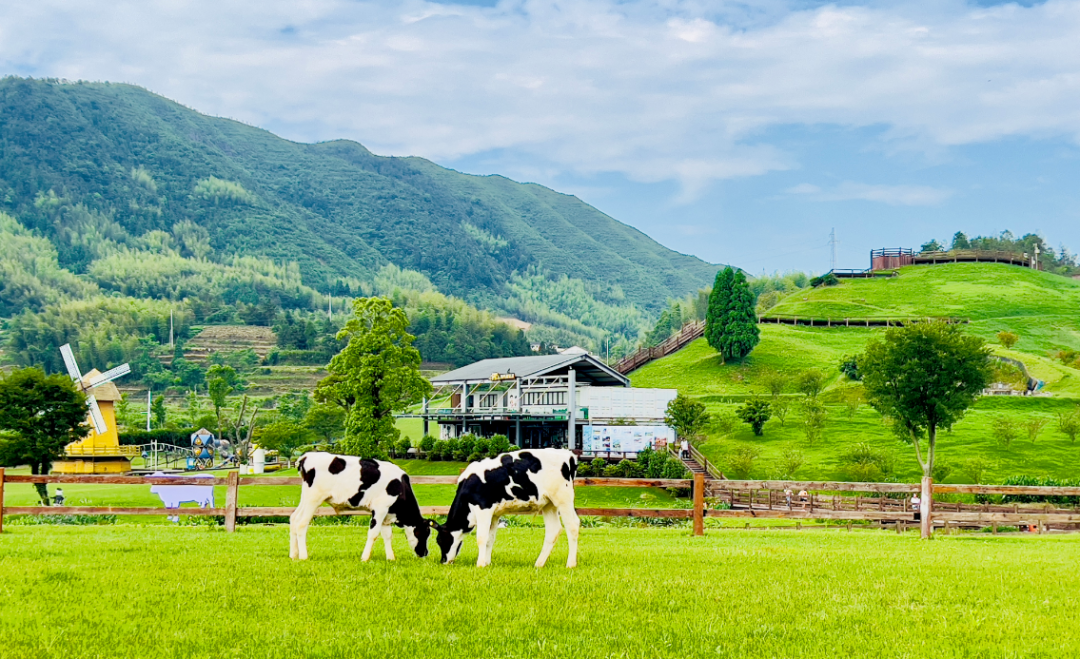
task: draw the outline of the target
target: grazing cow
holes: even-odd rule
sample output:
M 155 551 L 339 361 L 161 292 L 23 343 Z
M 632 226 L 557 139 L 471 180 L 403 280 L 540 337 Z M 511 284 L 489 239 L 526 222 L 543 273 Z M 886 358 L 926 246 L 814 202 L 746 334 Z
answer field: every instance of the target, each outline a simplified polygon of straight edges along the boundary
M 479 552 L 477 567 L 489 566 L 499 518 L 505 514 L 542 512 L 546 529 L 545 544 L 535 564 L 537 568 L 543 567 L 561 531 L 560 519 L 566 528 L 569 547 L 567 568 L 576 567 L 580 522 L 575 510 L 573 480 L 576 474 L 577 460 L 571 451 L 559 449 L 539 449 L 514 451 L 470 464 L 459 477 L 457 490 L 445 524 L 431 523 L 437 529 L 437 543 L 442 551 L 442 563 L 452 562 L 460 551 L 464 536 L 475 527 Z
M 428 555 L 427 543 L 431 531 L 428 521 L 422 516 L 407 474 L 397 466 L 389 462 L 359 458 L 354 456 L 340 456 L 322 452 L 311 452 L 301 457 L 297 464 L 302 481 L 301 500 L 290 518 L 290 558 L 304 560 L 308 558 L 306 542 L 307 529 L 315 512 L 322 503 L 327 502 L 338 512 L 348 509 L 363 509 L 371 512 L 371 523 L 361 560 L 368 561 L 376 538 L 382 534 L 387 560 L 395 560 L 391 544 L 393 524 L 403 528 L 410 545 L 420 558 Z

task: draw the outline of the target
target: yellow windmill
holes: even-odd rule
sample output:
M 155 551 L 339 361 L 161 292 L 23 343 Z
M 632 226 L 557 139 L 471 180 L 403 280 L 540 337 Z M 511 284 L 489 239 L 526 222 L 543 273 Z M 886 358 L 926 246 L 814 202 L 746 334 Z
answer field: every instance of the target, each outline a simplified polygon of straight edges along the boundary
M 84 376 L 77 365 L 69 344 L 64 344 L 60 349 L 69 374 L 86 395 L 88 410 L 88 423 L 91 427 L 91 433 L 85 438 L 65 446 L 65 460 L 54 463 L 53 473 L 88 474 L 124 473 L 131 470 L 131 458 L 138 454 L 135 446 L 120 446 L 116 423 L 114 403 L 120 399 L 119 391 L 112 381 L 130 372 L 130 366 L 126 363 L 102 373 L 95 369 Z

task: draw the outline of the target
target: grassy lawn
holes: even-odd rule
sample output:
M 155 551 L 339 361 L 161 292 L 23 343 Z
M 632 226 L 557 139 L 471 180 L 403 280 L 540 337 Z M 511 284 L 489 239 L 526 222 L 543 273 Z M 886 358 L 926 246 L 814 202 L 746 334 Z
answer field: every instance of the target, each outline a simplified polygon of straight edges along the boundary
M 561 538 L 545 570 L 531 567 L 544 537 L 541 529 L 511 528 L 500 531 L 491 568 L 475 569 L 475 542 L 469 538 L 457 564 L 448 566 L 410 554 L 400 533 L 395 534 L 396 563 L 385 562 L 380 542 L 370 564 L 359 563 L 363 530 L 356 527 L 313 527 L 309 534 L 310 562 L 289 562 L 286 527 L 246 527 L 231 535 L 215 528 L 117 527 L 12 527 L 0 537 L 0 656 L 9 657 L 471 657 L 872 657 L 1072 657 L 1080 651 L 1080 537 L 943 537 L 929 543 L 887 532 L 710 531 L 705 538 L 691 538 L 685 530 L 604 528 L 583 530 L 579 568 L 565 570 L 566 544 Z

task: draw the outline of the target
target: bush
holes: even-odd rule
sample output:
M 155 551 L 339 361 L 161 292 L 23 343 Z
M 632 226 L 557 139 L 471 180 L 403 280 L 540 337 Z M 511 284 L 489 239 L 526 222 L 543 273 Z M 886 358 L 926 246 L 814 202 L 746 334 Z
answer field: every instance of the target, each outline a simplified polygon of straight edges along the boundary
M 426 454 L 430 453 L 433 449 L 437 442 L 436 438 L 430 435 L 426 435 L 420 440 L 419 447 L 422 452 Z
M 753 432 L 757 436 L 763 435 L 763 426 L 769 419 L 771 415 L 771 411 L 770 404 L 764 400 L 754 399 L 747 402 L 738 408 L 736 412 L 737 416 L 752 427 Z
M 457 461 L 465 461 L 471 454 L 475 452 L 475 445 L 476 437 L 471 434 L 463 434 L 457 441 L 457 445 L 453 451 L 453 459 Z
M 486 458 L 490 450 L 490 439 L 481 437 L 476 439 L 474 446 L 474 453 Z
M 398 458 L 404 458 L 408 456 L 408 450 L 413 447 L 410 438 L 404 437 L 397 441 L 394 447 L 395 452 Z
M 490 437 L 489 455 L 493 457 L 511 450 L 511 445 L 508 439 L 505 435 L 498 434 Z
M 603 470 L 604 477 L 625 478 L 639 478 L 643 476 L 644 472 L 644 468 L 637 462 L 629 459 L 622 459 L 619 463 L 610 465 Z
M 839 369 L 848 379 L 855 381 L 860 381 L 862 377 L 858 369 L 858 355 L 854 356 L 845 356 L 840 364 Z
M 737 479 L 746 479 L 750 474 L 753 468 L 754 462 L 760 454 L 760 450 L 755 446 L 739 446 L 728 458 L 728 465 L 730 470 Z
M 471 463 L 471 462 L 475 462 L 480 460 L 485 459 L 485 455 L 479 452 L 474 452 L 467 457 L 467 461 Z
M 148 431 L 127 431 L 119 433 L 119 444 L 124 445 L 140 445 L 149 444 L 154 441 L 184 447 L 191 447 L 190 436 L 199 428 L 184 428 L 182 429 L 159 429 Z
M 439 461 L 444 460 L 449 450 L 447 445 L 449 441 L 437 441 L 428 453 L 428 459 L 432 461 Z
M 821 276 L 814 277 L 810 279 L 810 286 L 815 288 L 821 286 L 834 286 L 839 284 L 839 279 L 831 272 Z

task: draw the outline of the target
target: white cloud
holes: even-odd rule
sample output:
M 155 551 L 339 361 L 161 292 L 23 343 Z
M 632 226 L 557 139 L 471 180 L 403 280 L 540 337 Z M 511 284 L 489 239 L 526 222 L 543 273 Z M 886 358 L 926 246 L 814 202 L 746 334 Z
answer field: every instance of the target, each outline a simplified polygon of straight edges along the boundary
M 679 181 L 682 201 L 691 200 L 714 181 L 797 167 L 794 157 L 767 143 L 766 128 L 795 125 L 881 126 L 897 139 L 937 147 L 990 141 L 1015 135 L 1078 139 L 1080 122 L 1080 0 L 1054 0 L 1035 6 L 972 7 L 956 0 L 790 10 L 778 2 L 753 10 L 696 0 L 615 1 L 504 0 L 492 8 L 436 4 L 415 0 L 387 3 L 338 0 L 150 1 L 88 2 L 37 0 L 0 4 L 0 71 L 69 78 L 135 82 L 208 113 L 234 117 L 305 141 L 345 137 L 359 140 L 378 153 L 449 159 L 502 149 L 530 155 L 558 170 L 587 174 L 617 172 L 639 181 Z M 940 189 L 853 185 L 845 197 L 904 204 L 940 203 Z
M 804 183 L 785 190 L 790 194 L 803 195 L 814 201 L 846 201 L 855 200 L 879 202 L 891 205 L 918 206 L 931 206 L 940 204 L 954 194 L 952 190 L 918 185 L 875 185 L 846 181 L 831 189 L 825 190 L 815 185 Z

